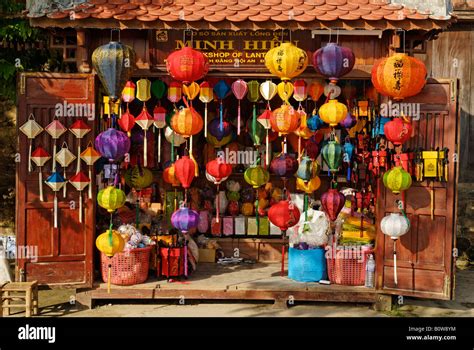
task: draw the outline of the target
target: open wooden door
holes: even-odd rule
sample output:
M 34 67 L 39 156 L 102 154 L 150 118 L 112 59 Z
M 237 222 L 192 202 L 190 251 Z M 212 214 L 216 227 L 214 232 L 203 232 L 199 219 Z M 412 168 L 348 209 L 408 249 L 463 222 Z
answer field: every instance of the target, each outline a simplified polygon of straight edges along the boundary
M 93 202 L 87 195 L 87 188 L 82 193 L 84 202 L 83 215 L 83 222 L 79 223 L 79 193 L 71 184 L 67 184 L 67 195 L 64 199 L 62 190 L 58 192 L 58 228 L 54 228 L 53 219 L 53 204 L 54 192 L 45 184 L 43 185 L 44 201 L 40 201 L 39 195 L 38 174 L 39 168 L 33 164 L 33 172 L 28 172 L 28 138 L 18 130 L 18 147 L 20 159 L 17 163 L 16 202 L 16 220 L 17 244 L 20 251 L 24 251 L 37 252 L 37 256 L 17 256 L 17 278 L 28 281 L 37 280 L 42 284 L 64 287 L 91 287 L 93 278 L 92 269 L 92 253 L 94 235 L 95 213 Z M 52 121 L 58 104 L 64 105 L 79 104 L 95 108 L 95 89 L 94 76 L 90 74 L 32 73 L 24 73 L 19 76 L 18 93 L 18 106 L 17 127 L 23 125 L 32 112 L 36 121 L 44 128 Z M 77 156 L 78 139 L 68 129 L 57 141 L 57 149 L 61 150 L 61 145 L 66 142 L 70 151 Z M 33 150 L 40 145 L 52 156 L 53 152 L 53 138 L 44 130 L 33 142 Z M 93 129 L 81 141 L 82 151 L 86 148 L 89 141 L 94 139 L 94 120 L 82 118 Z M 78 109 L 74 115 L 59 117 L 59 121 L 68 128 L 78 119 Z M 42 168 L 44 180 L 52 173 L 52 159 Z M 67 167 L 66 180 L 76 173 L 76 161 Z M 83 161 L 80 168 L 87 173 L 87 166 Z M 64 169 L 58 168 L 62 174 Z
M 455 235 L 456 215 L 456 199 L 457 163 L 454 155 L 457 151 L 458 122 L 457 117 L 457 82 L 450 80 L 436 80 L 430 79 L 421 93 L 418 96 L 402 101 L 406 103 L 420 103 L 421 115 L 419 121 L 413 121 L 413 136 L 406 146 L 413 150 L 420 147 L 426 149 L 447 147 L 449 151 L 449 179 L 447 183 L 436 181 L 413 182 L 412 186 L 406 193 L 406 211 L 411 223 L 411 230 L 397 241 L 398 286 L 394 284 L 393 271 L 393 241 L 380 231 L 380 220 L 390 212 L 399 212 L 395 202 L 401 196 L 395 196 L 381 184 L 381 196 L 378 201 L 377 216 L 377 289 L 384 293 L 438 299 L 451 299 L 453 288 L 453 247 Z M 434 219 L 431 218 L 431 188 L 434 192 Z

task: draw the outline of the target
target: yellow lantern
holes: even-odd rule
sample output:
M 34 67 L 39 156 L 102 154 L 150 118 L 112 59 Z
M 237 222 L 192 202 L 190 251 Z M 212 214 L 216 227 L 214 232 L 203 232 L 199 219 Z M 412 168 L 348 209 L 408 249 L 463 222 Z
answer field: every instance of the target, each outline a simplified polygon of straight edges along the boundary
M 252 166 L 247 169 L 244 174 L 244 178 L 246 182 L 256 189 L 261 186 L 268 182 L 270 178 L 270 176 L 267 170 L 260 166 Z
M 268 51 L 265 56 L 265 64 L 267 68 L 273 75 L 277 76 L 282 80 L 289 80 L 301 74 L 306 68 L 308 64 L 308 57 L 306 52 L 291 43 L 282 43 L 281 45 Z
M 121 190 L 113 186 L 108 186 L 107 188 L 100 190 L 97 196 L 98 205 L 105 209 L 110 213 L 113 213 L 117 209 L 121 207 L 125 204 L 126 198 L 125 193 Z
M 310 194 L 317 190 L 320 186 L 321 185 L 321 181 L 319 177 L 317 176 L 306 182 L 305 181 L 299 178 L 296 179 L 296 184 L 297 190 L 303 191 L 304 192 L 308 194 Z
M 121 252 L 124 248 L 125 242 L 121 235 L 115 230 L 109 230 L 97 236 L 96 242 L 96 246 L 98 250 L 106 255 L 106 256 L 111 257 L 117 253 Z M 109 237 L 112 236 L 112 239 Z
M 326 123 L 333 127 L 335 126 L 346 117 L 348 111 L 347 107 L 343 104 L 334 99 L 330 99 L 327 103 L 323 104 L 319 110 L 319 115 L 322 120 Z
M 277 86 L 277 91 L 280 98 L 286 103 L 288 103 L 288 101 L 293 94 L 294 90 L 294 86 L 291 82 L 285 81 L 280 83 Z
M 182 89 L 183 92 L 188 99 L 189 100 L 194 100 L 198 95 L 200 90 L 200 86 L 195 82 L 190 83 L 192 84 L 186 85 L 183 84 Z
M 383 177 L 383 182 L 386 187 L 391 190 L 393 194 L 398 194 L 402 191 L 409 189 L 412 183 L 411 175 L 407 172 L 400 166 L 397 166 L 386 172 Z

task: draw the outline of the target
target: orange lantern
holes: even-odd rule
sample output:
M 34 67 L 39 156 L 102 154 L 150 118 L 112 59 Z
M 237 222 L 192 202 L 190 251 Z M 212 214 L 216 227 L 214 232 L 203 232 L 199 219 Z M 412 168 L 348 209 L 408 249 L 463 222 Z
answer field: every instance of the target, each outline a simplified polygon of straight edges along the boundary
M 186 137 L 197 134 L 202 130 L 203 126 L 203 120 L 199 113 L 192 107 L 187 108 L 183 108 L 179 110 L 175 113 L 171 119 L 170 126 L 176 133 Z
M 173 187 L 177 187 L 180 186 L 180 182 L 176 176 L 175 167 L 173 163 L 172 165 L 163 170 L 163 180 L 167 183 L 171 184 Z
M 273 112 L 270 116 L 270 122 L 272 129 L 282 135 L 286 135 L 295 131 L 299 127 L 300 121 L 300 116 L 291 105 L 284 104 L 279 108 L 273 111 Z

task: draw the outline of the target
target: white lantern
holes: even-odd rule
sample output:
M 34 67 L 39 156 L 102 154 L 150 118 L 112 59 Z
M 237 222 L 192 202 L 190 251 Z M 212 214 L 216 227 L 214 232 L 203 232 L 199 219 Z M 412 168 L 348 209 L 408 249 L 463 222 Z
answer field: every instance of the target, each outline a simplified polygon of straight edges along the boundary
M 330 84 L 325 85 L 324 90 L 324 95 L 327 96 L 330 94 L 330 99 L 335 99 L 340 96 L 341 92 L 341 88 L 339 86 L 330 83 Z
M 402 236 L 408 232 L 410 228 L 410 223 L 408 219 L 404 216 L 398 213 L 392 213 L 382 219 L 380 224 L 382 232 L 390 237 L 394 242 L 394 247 L 393 251 L 394 255 L 394 280 L 396 286 L 398 283 L 397 276 L 396 242 L 398 238 Z

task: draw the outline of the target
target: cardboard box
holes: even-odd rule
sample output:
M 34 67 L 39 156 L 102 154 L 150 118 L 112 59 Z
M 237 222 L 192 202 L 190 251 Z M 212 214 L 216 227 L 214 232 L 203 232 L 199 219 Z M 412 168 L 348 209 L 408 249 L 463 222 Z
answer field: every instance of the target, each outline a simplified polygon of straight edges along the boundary
M 222 232 L 224 236 L 230 236 L 234 235 L 234 218 L 230 216 L 226 217 L 223 217 L 223 225 Z
M 199 248 L 199 258 L 198 262 L 201 263 L 215 263 L 216 257 L 216 249 Z
M 234 234 L 237 235 L 245 235 L 246 233 L 246 217 L 244 216 L 238 216 L 234 218 L 234 226 L 235 224 L 234 230 Z

